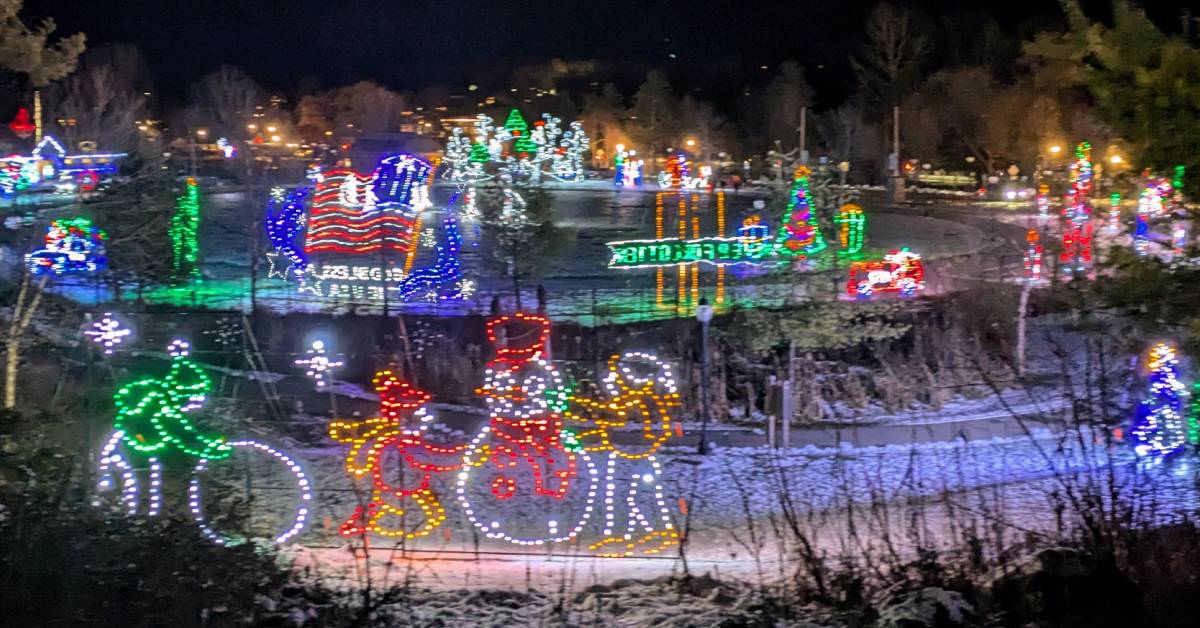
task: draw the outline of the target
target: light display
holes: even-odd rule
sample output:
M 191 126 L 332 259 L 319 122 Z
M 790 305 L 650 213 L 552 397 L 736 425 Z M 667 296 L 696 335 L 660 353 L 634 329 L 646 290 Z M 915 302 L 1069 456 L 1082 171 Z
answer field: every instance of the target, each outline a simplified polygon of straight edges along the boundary
M 37 186 L 52 187 L 62 190 L 70 190 L 90 185 L 94 188 L 95 182 L 116 174 L 120 160 L 125 157 L 126 153 L 84 153 L 76 155 L 68 155 L 65 148 L 53 136 L 45 135 L 28 156 L 15 154 L 0 158 L 0 192 L 11 194 L 14 190 Z
M 452 130 L 445 149 L 446 172 L 443 176 L 457 183 L 470 185 L 506 175 L 515 179 L 525 179 L 537 183 L 544 175 L 563 182 L 581 180 L 583 175 L 583 158 L 589 147 L 589 141 L 581 122 L 571 122 L 564 131 L 560 119 L 545 113 L 531 127 L 518 110 L 512 109 L 502 126 L 496 127 L 490 117 L 479 114 L 470 133 L 459 127 Z
M 861 206 L 851 203 L 847 203 L 840 208 L 836 220 L 839 227 L 839 237 L 842 250 L 852 255 L 861 252 L 865 238 L 866 216 Z
M 250 440 L 235 440 L 226 444 L 231 449 L 244 448 L 265 453 L 278 462 L 283 464 L 295 482 L 297 491 L 297 505 L 288 526 L 272 539 L 275 543 L 286 543 L 301 533 L 306 526 L 312 500 L 312 483 L 299 463 L 286 454 L 265 444 Z M 188 490 L 189 510 L 204 536 L 219 545 L 230 545 L 242 542 L 246 539 L 223 535 L 214 530 L 205 519 L 200 480 L 202 476 L 210 467 L 210 458 L 201 458 L 194 469 Z
M 117 412 L 114 428 L 125 433 L 124 441 L 126 446 L 143 455 L 159 454 L 174 450 L 194 457 L 217 458 L 227 457 L 230 452 L 222 436 L 206 434 L 190 420 L 187 413 L 198 408 L 204 403 L 211 388 L 211 378 L 189 358 L 190 347 L 185 341 L 175 340 L 167 347 L 172 360 L 168 372 L 163 378 L 145 378 L 123 386 L 113 397 Z
M 543 356 L 550 333 L 550 320 L 542 315 L 518 313 L 490 319 L 487 326 L 488 337 L 495 347 L 495 357 L 486 364 L 484 384 L 477 392 L 485 398 L 489 411 L 489 421 L 473 439 L 464 453 L 462 470 L 458 474 L 456 494 L 467 518 L 487 537 L 526 546 L 534 546 L 576 538 L 591 516 L 598 480 L 596 469 L 587 453 L 571 446 L 569 433 L 565 432 L 561 412 L 565 409 L 568 392 L 557 370 Z M 572 491 L 586 491 L 585 500 L 567 499 Z M 528 505 L 515 510 L 509 503 L 516 498 Z
M 315 384 L 319 388 L 325 388 L 327 376 L 331 375 L 333 370 L 344 365 L 341 361 L 331 360 L 326 353 L 325 344 L 322 340 L 315 340 L 306 353 L 306 357 L 294 360 L 295 365 L 304 367 L 306 371 L 306 376 L 313 379 Z
M 762 222 L 761 215 L 756 213 L 748 216 L 743 220 L 743 224 L 737 230 L 737 237 L 742 240 L 754 244 L 764 243 L 770 238 L 768 226 Z
M 99 320 L 94 321 L 88 330 L 84 332 L 97 345 L 102 348 L 104 354 L 111 355 L 115 347 L 123 342 L 125 338 L 131 334 L 131 330 L 122 326 L 120 321 L 110 312 L 105 312 Z
M 284 197 L 281 189 L 278 194 L 272 194 L 269 202 L 264 226 L 275 252 L 267 255 L 271 261 L 269 276 L 278 276 L 285 279 L 289 274 L 298 278 L 308 269 L 308 258 L 299 242 L 303 235 L 306 223 L 305 201 L 310 189 L 306 187 L 295 190 Z M 287 260 L 287 265 L 279 264 L 276 260 L 279 256 Z
M 777 253 L 788 256 L 805 256 L 817 253 L 825 249 L 826 245 L 810 203 L 809 177 L 812 171 L 804 165 L 795 169 L 793 185 L 789 193 L 789 199 L 780 230 L 777 234 L 775 248 Z
M 652 354 L 630 351 L 610 358 L 603 382 L 606 398 L 597 400 L 571 395 L 564 417 L 569 421 L 582 423 L 575 438 L 584 452 L 607 454 L 604 479 L 602 538 L 588 546 L 590 550 L 609 557 L 656 554 L 678 544 L 679 537 L 667 508 L 661 481 L 661 467 L 655 457 L 656 452 L 674 435 L 673 415 L 682 406 L 670 365 Z M 640 427 L 627 438 L 618 443 L 614 435 L 631 427 Z
M 453 211 L 447 211 L 442 223 L 443 231 L 445 235 L 445 243 L 436 245 L 437 257 L 431 266 L 413 271 L 399 283 L 398 294 L 403 301 L 422 299 L 435 302 L 461 300 L 470 296 L 470 282 L 463 277 L 459 255 L 462 240 Z
M 760 261 L 772 252 L 772 246 L 760 239 L 710 237 L 686 240 L 675 239 L 618 241 L 606 243 L 610 251 L 609 268 L 637 268 L 682 265 L 703 262 L 715 265 L 754 263 Z
M 919 255 L 905 248 L 891 251 L 880 260 L 853 262 L 849 268 L 849 277 L 846 294 L 855 298 L 865 298 L 880 293 L 895 293 L 905 296 L 910 296 L 925 288 L 923 264 Z
M 105 254 L 105 242 L 108 237 L 104 231 L 96 227 L 90 219 L 82 217 L 67 219 L 52 220 L 45 237 L 43 248 L 26 255 L 25 262 L 32 274 L 51 273 L 57 275 L 94 272 L 105 268 L 107 260 Z
M 401 289 L 400 283 L 412 276 L 427 276 L 425 271 L 410 272 L 418 254 L 424 211 L 432 205 L 428 191 L 430 165 L 409 155 L 384 156 L 370 176 L 343 169 L 311 172 L 314 183 L 310 210 L 305 211 L 307 189 L 297 190 L 284 197 L 281 193 L 271 200 L 267 210 L 266 230 L 275 250 L 268 255 L 271 266 L 268 275 L 297 279 L 300 290 L 320 297 L 351 300 L 384 300 L 394 296 L 397 301 L 409 300 L 414 291 Z M 441 247 L 435 267 L 453 270 Z M 370 258 L 367 263 L 343 263 L 347 257 Z M 457 253 L 456 233 L 446 235 L 451 247 Z M 451 291 L 445 290 L 447 298 L 455 298 Z
M 1140 455 L 1168 455 L 1180 451 L 1188 441 L 1188 429 L 1183 414 L 1184 403 L 1188 394 L 1186 388 L 1178 379 L 1177 367 L 1178 363 L 1175 347 L 1166 343 L 1158 343 L 1148 353 L 1146 366 L 1150 387 L 1148 396 L 1139 404 L 1130 434 L 1135 442 L 1135 451 Z
M 1176 255 L 1183 255 L 1189 242 L 1189 222 L 1181 219 L 1176 219 L 1171 222 L 1171 234 L 1172 252 Z
M 1060 255 L 1061 266 L 1065 274 L 1083 273 L 1091 266 L 1092 256 L 1093 226 L 1091 222 L 1091 211 L 1090 198 L 1093 182 L 1093 169 L 1091 159 L 1091 145 L 1085 141 L 1078 144 L 1075 150 L 1076 160 L 1070 167 L 1071 190 L 1064 201 L 1062 210 L 1063 214 L 1062 245 Z
M 236 145 L 232 143 L 225 137 L 222 137 L 217 140 L 216 144 L 226 159 L 232 159 L 236 157 L 238 153 Z
M 172 262 L 175 275 L 177 279 L 185 277 L 200 278 L 199 261 L 198 232 L 201 208 L 198 183 L 195 178 L 189 177 L 186 181 L 185 193 L 177 199 L 176 206 L 168 228 L 168 233 L 172 243 Z
M 1050 204 L 1049 193 L 1050 189 L 1048 184 L 1043 183 L 1038 185 L 1038 191 L 1036 197 L 1036 206 L 1038 210 L 1039 218 L 1044 220 L 1048 218 Z
M 105 493 L 120 484 L 120 500 L 128 514 L 137 514 L 139 505 L 137 465 L 126 456 L 126 450 L 144 459 L 150 480 L 146 493 L 146 515 L 156 516 L 162 508 L 162 464 L 159 457 L 175 453 L 197 458 L 187 490 L 189 510 L 204 536 L 219 544 L 241 543 L 243 539 L 224 536 L 206 523 L 200 489 L 200 479 L 214 461 L 226 459 L 238 448 L 268 454 L 272 460 L 283 463 L 295 481 L 298 503 L 286 528 L 274 537 L 275 543 L 285 543 L 304 530 L 312 500 L 312 484 L 297 461 L 269 445 L 245 439 L 234 441 L 202 432 L 186 415 L 203 405 L 211 388 L 211 378 L 188 357 L 190 350 L 186 341 L 174 340 L 167 348 L 170 358 L 170 368 L 163 378 L 145 378 L 122 387 L 113 397 L 116 413 L 114 429 L 101 448 L 97 490 Z
M 296 483 L 298 502 L 287 528 L 273 539 L 280 544 L 292 539 L 305 528 L 312 496 L 311 483 L 300 465 L 289 456 L 267 445 L 251 440 L 228 441 L 224 436 L 205 434 L 186 414 L 201 407 L 211 388 L 211 378 L 189 358 L 189 344 L 177 339 L 168 346 L 171 363 L 168 373 L 163 378 L 146 378 L 123 386 L 113 397 L 117 412 L 113 430 L 100 451 L 98 490 L 105 493 L 120 484 L 120 500 L 129 514 L 136 514 L 139 508 L 138 466 L 126 456 L 126 451 L 145 459 L 149 474 L 146 515 L 156 516 L 161 510 L 162 465 L 159 458 L 174 452 L 198 459 L 188 488 L 189 510 L 205 536 L 218 544 L 230 544 L 244 540 L 220 535 L 206 522 L 202 503 L 200 478 L 210 467 L 212 462 L 230 457 L 237 448 L 265 453 L 286 467 Z
M 614 183 L 619 187 L 632 187 L 642 184 L 643 174 L 643 160 L 636 158 L 636 150 L 626 150 L 625 144 L 618 144 L 615 148 L 615 153 L 613 163 L 615 174 Z
M 503 130 L 507 132 L 514 138 L 519 137 L 526 136 L 529 127 L 519 110 L 514 108 L 509 113 L 503 126 Z
M 700 167 L 698 176 L 694 176 L 692 164 L 684 153 L 677 153 L 669 157 L 665 169 L 658 174 L 658 182 L 660 187 L 666 189 L 700 189 L 709 187 L 712 173 L 711 167 L 705 166 Z
M 345 470 L 355 478 L 369 477 L 373 486 L 369 503 L 357 506 L 354 512 L 339 528 L 340 535 L 351 536 L 370 534 L 411 539 L 428 535 L 446 519 L 445 509 L 432 484 L 435 476 L 452 473 L 462 468 L 465 446 L 442 446 L 426 441 L 426 432 L 433 418 L 424 407 L 432 396 L 401 380 L 392 371 L 384 370 L 375 375 L 374 386 L 380 398 L 380 416 L 360 421 L 336 421 L 330 424 L 329 434 L 335 441 L 352 445 L 345 459 Z M 386 458 L 388 452 L 395 452 L 395 456 Z
M 1040 237 L 1037 229 L 1028 229 L 1026 238 L 1027 248 L 1024 257 L 1024 278 L 1027 282 L 1034 283 L 1040 282 L 1042 278 L 1043 254 L 1043 248 L 1040 242 Z
M 1121 195 L 1114 191 L 1110 196 L 1110 207 L 1107 225 L 1107 229 L 1110 233 L 1114 233 L 1118 232 L 1120 228 L 1121 206 Z
M 1138 214 L 1149 219 L 1155 219 L 1160 218 L 1170 211 L 1173 194 L 1173 189 L 1170 181 L 1165 178 L 1148 176 L 1139 196 Z
M 29 112 L 26 107 L 20 107 L 17 112 L 14 118 L 8 125 L 10 129 L 19 139 L 26 139 L 34 133 L 36 127 L 31 120 Z
M 382 251 L 391 251 L 406 255 L 409 251 L 415 216 L 411 213 L 386 210 L 381 208 L 375 192 L 374 177 L 340 169 L 324 172 L 316 184 L 307 229 L 304 253 L 309 256 L 321 252 L 360 255 Z

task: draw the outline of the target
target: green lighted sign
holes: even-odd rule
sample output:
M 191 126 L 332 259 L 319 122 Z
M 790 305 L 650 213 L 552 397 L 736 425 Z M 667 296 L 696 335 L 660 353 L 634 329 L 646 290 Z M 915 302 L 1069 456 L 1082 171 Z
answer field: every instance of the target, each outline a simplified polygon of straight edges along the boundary
M 622 241 L 607 243 L 611 254 L 609 268 L 657 267 L 705 262 L 716 265 L 727 265 L 757 262 L 772 252 L 772 244 L 766 239 L 734 238 L 711 237 L 688 240 L 675 239 Z

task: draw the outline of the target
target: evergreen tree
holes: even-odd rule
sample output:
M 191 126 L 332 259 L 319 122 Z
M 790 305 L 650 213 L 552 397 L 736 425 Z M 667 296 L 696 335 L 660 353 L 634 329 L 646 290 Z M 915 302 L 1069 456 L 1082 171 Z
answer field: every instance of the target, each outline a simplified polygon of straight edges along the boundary
M 809 184 L 810 168 L 801 165 L 795 170 L 793 183 L 789 194 L 787 208 L 776 239 L 776 250 L 781 254 L 791 256 L 814 254 L 824 250 L 826 246 L 817 217 L 811 206 L 812 199 Z
M 1184 417 L 1184 400 L 1188 394 L 1186 388 L 1178 379 L 1176 353 L 1175 347 L 1164 343 L 1158 343 L 1149 353 L 1147 361 L 1150 388 L 1149 395 L 1139 406 L 1131 433 L 1136 444 L 1135 449 L 1139 455 L 1167 455 L 1177 452 L 1188 442 L 1188 432 Z

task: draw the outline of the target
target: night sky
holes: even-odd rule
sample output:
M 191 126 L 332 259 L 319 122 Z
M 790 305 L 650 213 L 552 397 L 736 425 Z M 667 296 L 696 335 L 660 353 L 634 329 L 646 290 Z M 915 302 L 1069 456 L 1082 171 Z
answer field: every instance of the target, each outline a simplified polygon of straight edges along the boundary
M 606 77 L 629 94 L 651 66 L 667 69 L 672 81 L 717 102 L 730 99 L 742 85 L 766 82 L 774 71 L 759 69 L 790 58 L 800 60 L 823 101 L 840 99 L 852 82 L 847 59 L 861 40 L 864 20 L 874 0 L 760 2 L 753 0 L 734 1 L 556 2 L 537 0 L 498 2 L 383 0 L 90 0 L 84 1 L 26 0 L 26 16 L 55 16 L 63 33 L 85 31 L 92 45 L 107 42 L 133 43 L 141 47 L 163 95 L 182 98 L 188 84 L 223 62 L 243 66 L 264 85 L 288 94 L 302 78 L 310 78 L 327 88 L 370 77 L 394 89 L 414 89 L 431 84 L 444 84 L 459 92 L 469 81 L 501 88 L 513 66 L 552 58 L 595 59 L 605 63 Z M 909 4 L 930 19 L 963 25 L 968 32 L 981 16 L 991 16 L 1015 36 L 1061 21 L 1058 0 L 972 1 L 935 0 Z M 1152 2 L 1154 16 L 1169 27 L 1177 26 L 1179 2 Z

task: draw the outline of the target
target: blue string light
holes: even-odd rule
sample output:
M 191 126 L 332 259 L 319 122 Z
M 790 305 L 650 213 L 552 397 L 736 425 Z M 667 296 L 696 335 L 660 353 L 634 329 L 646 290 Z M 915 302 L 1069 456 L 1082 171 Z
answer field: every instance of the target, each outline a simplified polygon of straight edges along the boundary
M 298 277 L 307 269 L 308 260 L 297 240 L 304 230 L 306 212 L 305 203 L 309 190 L 308 186 L 294 191 L 285 198 L 272 197 L 268 206 L 265 228 L 268 236 L 277 253 L 287 258 L 290 263 L 290 271 Z
M 402 300 L 411 301 L 434 296 L 439 301 L 449 301 L 460 300 L 468 296 L 467 284 L 463 281 L 460 261 L 458 254 L 462 241 L 457 222 L 452 211 L 448 211 L 442 222 L 443 229 L 446 235 L 445 243 L 437 245 L 437 258 L 433 265 L 415 270 L 400 283 L 399 292 Z

